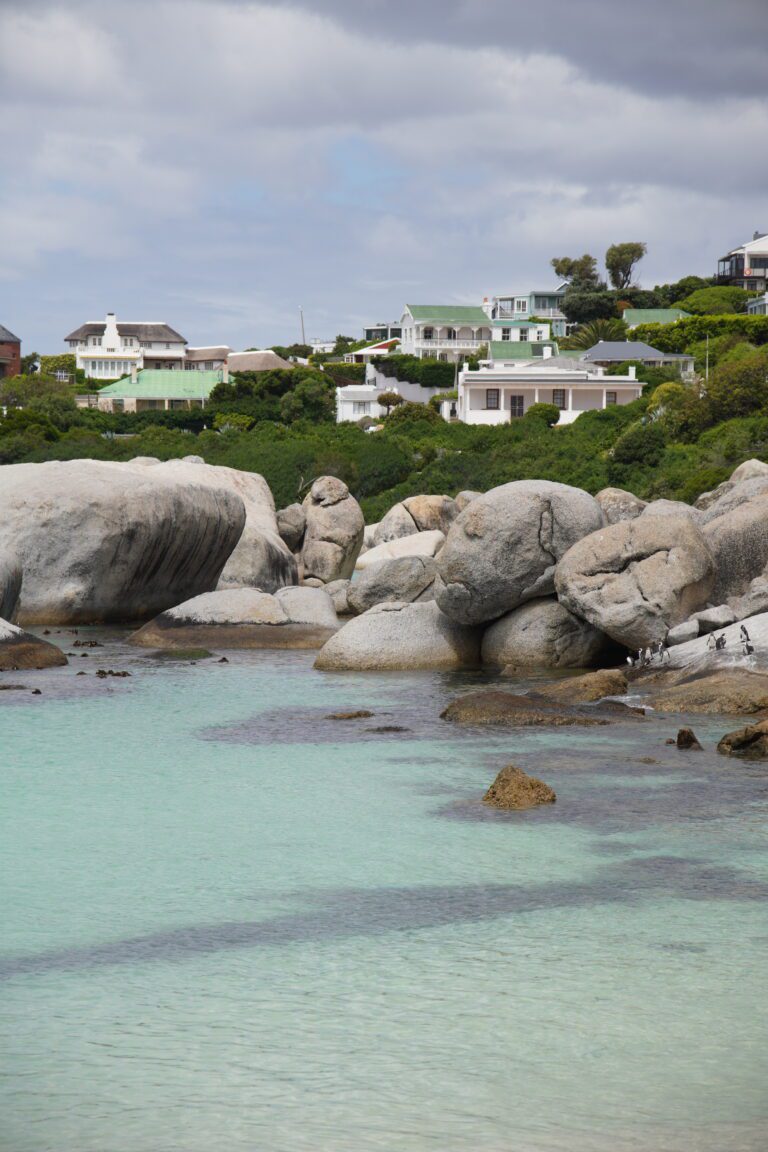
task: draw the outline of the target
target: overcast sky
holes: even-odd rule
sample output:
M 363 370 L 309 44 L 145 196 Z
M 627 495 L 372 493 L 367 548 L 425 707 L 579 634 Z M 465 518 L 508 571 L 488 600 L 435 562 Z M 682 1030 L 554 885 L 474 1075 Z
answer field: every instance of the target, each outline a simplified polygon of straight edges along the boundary
M 125 320 L 166 320 L 193 344 L 226 343 L 236 348 L 295 340 L 303 305 L 308 338 L 359 332 L 364 323 L 397 317 L 408 303 L 476 303 L 484 296 L 548 285 L 552 255 L 602 254 L 613 241 L 646 240 L 649 250 L 640 272 L 646 286 L 690 273 L 713 274 L 719 255 L 768 227 L 768 0 L 525 0 L 121 0 L 0 0 L 0 69 L 4 146 L 0 191 L 0 321 L 22 338 L 27 351 L 58 352 L 67 331 L 112 309 Z

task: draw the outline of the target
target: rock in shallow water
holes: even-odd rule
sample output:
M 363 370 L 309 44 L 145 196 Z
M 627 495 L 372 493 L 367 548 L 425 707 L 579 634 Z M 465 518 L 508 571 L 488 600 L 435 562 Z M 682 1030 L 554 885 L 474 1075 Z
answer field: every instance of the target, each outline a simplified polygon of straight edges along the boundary
M 41 669 L 68 665 L 67 657 L 59 648 L 26 632 L 3 619 L 0 619 L 0 671 Z
M 717 751 L 722 754 L 736 757 L 747 760 L 763 760 L 768 759 L 768 720 L 763 720 L 753 725 L 727 734 L 718 742 Z
M 549 699 L 540 694 L 532 693 L 525 695 L 495 690 L 482 690 L 459 698 L 451 703 L 441 714 L 441 718 L 451 722 L 469 725 L 493 725 L 507 727 L 554 726 L 604 726 L 618 719 L 636 720 L 640 714 L 618 703 L 601 705 L 593 708 L 580 708 Z
M 338 620 L 330 597 L 321 589 L 291 587 L 280 589 L 274 596 L 248 587 L 214 592 L 196 597 L 161 614 L 129 637 L 129 642 L 143 647 L 170 648 L 201 646 L 220 648 L 254 648 L 319 649 L 338 628 Z
M 542 804 L 556 802 L 556 795 L 552 788 L 539 779 L 529 776 L 518 767 L 509 764 L 501 770 L 483 798 L 483 802 L 497 808 L 512 810 L 524 810 Z
M 331 638 L 318 655 L 314 666 L 321 670 L 376 670 L 451 669 L 476 666 L 479 662 L 479 635 L 477 630 L 458 625 L 444 616 L 434 602 L 412 603 L 393 602 L 377 605 L 349 622 Z

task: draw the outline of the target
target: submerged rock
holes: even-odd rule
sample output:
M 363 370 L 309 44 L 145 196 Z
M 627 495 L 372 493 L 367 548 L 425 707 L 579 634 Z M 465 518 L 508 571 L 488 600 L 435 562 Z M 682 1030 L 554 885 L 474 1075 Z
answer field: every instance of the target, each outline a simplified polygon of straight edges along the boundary
M 621 704 L 603 705 L 589 709 L 563 705 L 557 706 L 557 702 L 539 694 L 520 695 L 498 690 L 482 690 L 461 697 L 451 703 L 441 714 L 441 718 L 451 722 L 469 725 L 494 725 L 508 727 L 547 726 L 603 726 L 617 719 L 637 719 L 637 713 Z
M 68 665 L 67 657 L 58 647 L 27 632 L 3 619 L 0 619 L 0 671 L 41 669 Z
M 591 666 L 598 662 L 607 645 L 607 638 L 591 625 L 575 616 L 553 598 L 530 601 L 492 623 L 485 631 L 482 643 L 482 659 L 484 664 L 497 667 L 520 668 L 532 667 L 553 668 L 582 668 Z
M 331 598 L 323 590 L 293 587 L 280 589 L 274 596 L 249 588 L 230 589 L 196 597 L 161 614 L 129 637 L 129 643 L 145 647 L 177 649 L 181 647 L 250 648 L 316 649 L 321 647 L 338 628 L 338 622 Z
M 603 513 L 593 497 L 585 492 L 567 485 L 545 481 L 517 481 L 497 487 L 472 501 L 454 521 L 438 560 L 438 573 L 442 583 L 438 592 L 438 603 L 443 612 L 461 624 L 478 624 L 496 619 L 528 600 L 552 595 L 555 565 L 574 543 L 603 525 Z
M 518 767 L 511 764 L 501 769 L 493 783 L 483 797 L 483 802 L 498 808 L 512 810 L 524 810 L 542 804 L 556 802 L 556 795 L 552 788 L 539 779 L 529 776 Z
M 377 605 L 344 625 L 326 644 L 318 655 L 314 666 L 321 670 L 376 670 L 453 669 L 479 664 L 479 636 L 476 630 L 459 625 L 445 617 L 434 602 L 410 603 L 389 602 Z
M 717 751 L 722 754 L 749 760 L 764 760 L 768 758 L 768 718 L 755 724 L 727 734 L 720 740 L 717 746 Z
M 657 711 L 705 714 L 753 714 L 768 709 L 768 674 L 735 668 L 715 670 L 707 669 L 681 677 L 673 673 L 659 673 L 645 680 L 641 678 L 637 681 L 637 688 L 650 695 L 653 706 Z

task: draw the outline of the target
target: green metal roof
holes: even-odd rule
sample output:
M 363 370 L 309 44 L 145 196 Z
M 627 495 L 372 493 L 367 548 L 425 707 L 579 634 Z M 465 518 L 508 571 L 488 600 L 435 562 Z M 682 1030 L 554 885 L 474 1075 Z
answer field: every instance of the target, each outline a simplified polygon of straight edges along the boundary
M 490 359 L 499 361 L 518 360 L 531 360 L 539 358 L 540 354 L 533 349 L 552 348 L 552 355 L 557 355 L 558 347 L 555 341 L 534 342 L 512 341 L 492 341 L 490 345 Z
M 675 308 L 650 308 L 646 309 L 638 308 L 626 308 L 623 313 L 623 318 L 626 324 L 631 327 L 641 324 L 655 323 L 664 324 L 672 323 L 678 320 L 687 318 L 692 315 L 683 310 Z
M 531 319 L 520 320 L 512 319 L 498 319 L 491 321 L 492 327 L 505 328 L 526 328 L 535 327 L 541 324 L 548 324 L 549 320 L 538 321 Z
M 438 323 L 452 324 L 457 323 L 483 325 L 489 325 L 489 318 L 482 308 L 471 306 L 437 305 L 405 305 L 415 321 L 432 321 Z
M 120 399 L 194 399 L 207 398 L 212 390 L 222 379 L 222 371 L 200 370 L 160 370 L 142 369 L 137 374 L 137 381 L 133 383 L 129 375 L 101 389 L 98 395 Z

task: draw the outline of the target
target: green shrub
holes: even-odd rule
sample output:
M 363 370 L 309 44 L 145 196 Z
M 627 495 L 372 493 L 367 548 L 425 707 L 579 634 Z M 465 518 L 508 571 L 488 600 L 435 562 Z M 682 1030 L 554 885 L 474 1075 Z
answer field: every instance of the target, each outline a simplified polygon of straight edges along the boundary
M 557 405 L 542 402 L 531 404 L 525 414 L 525 420 L 539 420 L 544 422 L 548 427 L 552 427 L 557 424 L 560 418 L 560 410 Z

